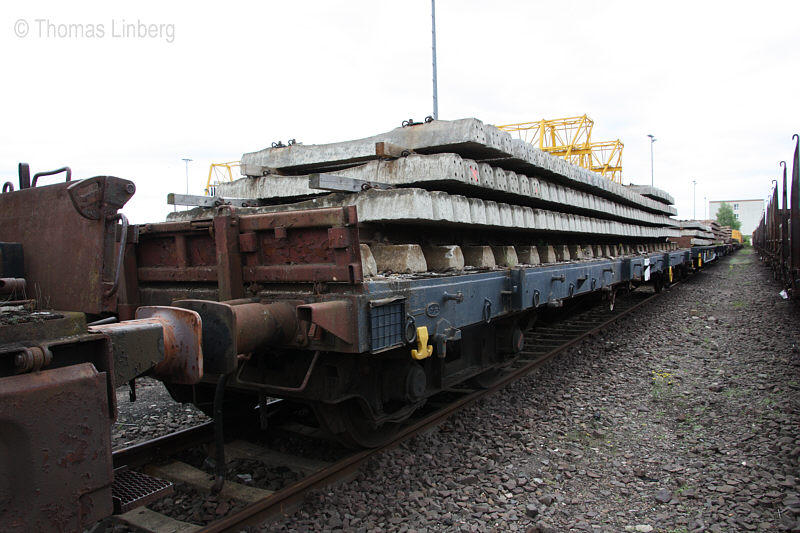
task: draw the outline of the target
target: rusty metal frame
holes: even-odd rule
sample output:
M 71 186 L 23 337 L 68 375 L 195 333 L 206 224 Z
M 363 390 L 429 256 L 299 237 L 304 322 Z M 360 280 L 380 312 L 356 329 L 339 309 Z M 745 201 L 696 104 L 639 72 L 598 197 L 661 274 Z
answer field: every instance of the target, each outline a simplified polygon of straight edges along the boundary
M 355 207 L 317 209 L 298 212 L 274 213 L 238 216 L 232 208 L 226 206 L 212 220 L 150 224 L 141 227 L 136 259 L 138 283 L 186 282 L 215 283 L 218 287 L 220 301 L 244 297 L 244 285 L 253 283 L 322 282 L 361 284 L 363 278 Z
M 115 253 L 117 239 L 118 211 L 134 193 L 136 187 L 130 181 L 108 176 L 100 176 L 89 179 L 31 188 L 0 194 L 0 241 L 21 243 L 25 257 L 25 276 L 29 293 L 36 298 L 42 308 L 77 311 L 93 314 L 116 311 L 117 301 L 115 282 L 119 268 Z
M 793 299 L 800 299 L 800 136 L 794 134 L 795 146 L 791 182 L 787 178 L 787 165 L 782 161 L 783 175 L 782 207 L 779 201 L 777 180 L 773 180 L 774 188 L 762 219 L 753 233 L 753 246 L 765 262 L 772 270 L 774 279 L 781 281 Z

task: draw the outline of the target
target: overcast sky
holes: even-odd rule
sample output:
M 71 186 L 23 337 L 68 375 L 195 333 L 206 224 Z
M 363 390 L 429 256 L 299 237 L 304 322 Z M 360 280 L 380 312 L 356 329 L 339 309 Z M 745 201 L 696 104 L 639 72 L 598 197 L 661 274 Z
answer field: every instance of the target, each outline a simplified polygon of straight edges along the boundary
M 123 211 L 135 222 L 161 221 L 167 212 L 166 193 L 186 191 L 183 157 L 189 159 L 190 193 L 202 194 L 211 162 L 238 160 L 241 154 L 294 138 L 307 144 L 341 141 L 388 131 L 407 118 L 421 119 L 432 112 L 430 0 L 401 2 L 351 1 L 237 2 L 5 2 L 0 9 L 0 43 L 5 76 L 0 91 L 0 178 L 16 182 L 17 162 L 28 161 L 34 172 L 70 165 L 77 179 L 105 173 L 133 180 L 139 190 Z M 441 120 L 474 117 L 495 124 L 588 114 L 595 122 L 593 140 L 623 140 L 623 182 L 650 183 L 650 132 L 655 136 L 655 184 L 675 196 L 680 218 L 693 217 L 693 180 L 697 180 L 696 215 L 704 217 L 704 200 L 766 198 L 780 172 L 779 161 L 792 159 L 792 134 L 800 130 L 800 2 L 613 2 L 437 1 L 439 113 Z M 140 23 L 150 35 L 137 35 Z

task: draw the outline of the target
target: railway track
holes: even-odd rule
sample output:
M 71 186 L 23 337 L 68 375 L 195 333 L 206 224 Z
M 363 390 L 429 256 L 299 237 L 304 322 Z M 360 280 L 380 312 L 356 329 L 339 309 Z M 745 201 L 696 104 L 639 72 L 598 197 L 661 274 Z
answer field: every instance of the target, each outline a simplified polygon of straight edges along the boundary
M 219 519 L 206 524 L 196 524 L 175 519 L 142 506 L 111 519 L 114 523 L 156 533 L 173 532 L 217 532 L 240 531 L 245 527 L 291 511 L 302 502 L 308 492 L 348 478 L 368 459 L 440 424 L 456 412 L 519 379 L 565 350 L 629 314 L 655 297 L 656 293 L 648 287 L 621 296 L 610 306 L 608 301 L 599 302 L 587 310 L 564 310 L 536 325 L 526 336 L 525 347 L 513 364 L 501 375 L 484 376 L 483 380 L 474 380 L 467 386 L 446 392 L 433 398 L 384 445 L 377 448 L 347 452 L 337 460 L 325 461 L 279 452 L 244 438 L 226 443 L 226 457 L 260 462 L 270 468 L 286 468 L 301 475 L 300 479 L 274 491 L 258 488 L 230 480 L 225 483 L 219 498 L 241 501 L 240 506 Z M 212 475 L 179 459 L 184 450 L 213 442 L 213 422 L 202 425 L 114 452 L 114 467 L 144 471 L 156 477 L 191 486 L 199 493 L 208 493 L 213 482 Z M 317 436 L 313 428 L 300 425 L 295 421 L 284 423 L 278 422 L 271 427 L 281 431 Z M 139 494 L 143 498 L 157 499 L 156 490 L 149 494 Z M 237 478 L 247 482 L 249 474 L 243 473 Z

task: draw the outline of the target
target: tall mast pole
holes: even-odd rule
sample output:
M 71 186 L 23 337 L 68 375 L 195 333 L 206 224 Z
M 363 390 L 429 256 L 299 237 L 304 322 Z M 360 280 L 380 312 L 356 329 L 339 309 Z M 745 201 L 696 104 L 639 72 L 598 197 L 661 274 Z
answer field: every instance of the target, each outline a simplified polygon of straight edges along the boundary
M 431 0 L 432 4 L 432 63 L 433 79 L 432 77 L 433 87 L 433 116 L 434 120 L 438 120 L 438 101 L 437 78 L 436 40 L 435 11 L 435 0 Z

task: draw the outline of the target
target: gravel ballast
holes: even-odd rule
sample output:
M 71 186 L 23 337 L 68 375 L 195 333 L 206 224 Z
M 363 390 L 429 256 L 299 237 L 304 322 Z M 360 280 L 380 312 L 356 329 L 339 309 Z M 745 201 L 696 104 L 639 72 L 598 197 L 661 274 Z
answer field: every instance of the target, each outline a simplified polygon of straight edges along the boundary
M 578 345 L 524 379 L 459 414 L 432 431 L 370 461 L 352 481 L 311 494 L 298 512 L 283 520 L 261 525 L 263 531 L 462 531 L 599 532 L 800 531 L 798 484 L 800 377 L 800 336 L 797 306 L 779 297 L 779 288 L 751 249 L 745 249 L 696 275 L 601 334 Z

